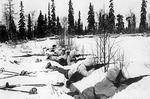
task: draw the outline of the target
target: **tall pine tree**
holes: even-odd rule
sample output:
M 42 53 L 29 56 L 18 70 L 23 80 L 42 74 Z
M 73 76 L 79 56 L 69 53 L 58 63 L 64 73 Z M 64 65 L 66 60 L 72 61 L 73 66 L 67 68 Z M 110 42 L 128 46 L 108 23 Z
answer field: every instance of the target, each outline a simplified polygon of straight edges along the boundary
M 88 19 L 88 32 L 92 32 L 92 34 L 95 30 L 95 17 L 93 5 L 90 3 L 88 15 L 87 21 Z
M 74 35 L 74 14 L 73 5 L 71 0 L 69 0 L 69 8 L 68 13 L 69 11 L 68 18 L 68 34 L 73 35 Z
M 41 10 L 37 21 L 37 33 L 36 37 L 39 38 L 41 38 L 45 36 L 44 33 L 45 35 L 44 31 L 45 33 L 45 26 L 44 15 L 43 17 L 42 12 Z
M 81 14 L 79 10 L 78 17 L 78 27 L 77 25 L 78 31 L 77 30 L 78 33 L 76 34 L 80 35 L 81 33 Z
M 50 0 L 52 1 L 51 10 L 52 8 L 51 13 L 51 31 L 54 36 L 56 33 L 56 20 L 55 9 L 55 5 L 54 0 Z
M 30 14 L 28 14 L 28 22 L 27 22 L 28 34 L 27 32 L 28 39 L 32 39 L 33 36 L 32 31 L 32 23 Z
M 79 22 L 75 21 L 74 26 L 75 35 L 79 35 L 78 30 L 78 23 Z
M 48 22 L 47 15 L 45 13 L 44 24 L 44 36 L 45 36 L 49 35 L 47 34 L 48 26 Z
M 141 10 L 141 15 L 139 28 L 139 32 L 145 32 L 147 27 L 146 18 L 147 10 L 146 12 L 147 2 L 146 0 L 142 0 L 142 4 L 140 5 L 142 5 Z
M 0 42 L 4 42 L 8 40 L 8 37 L 6 27 L 5 25 L 0 25 Z
M 8 0 L 8 4 L 6 4 L 6 11 L 7 9 L 8 13 L 6 13 L 7 19 L 5 20 L 9 22 L 5 22 L 9 24 L 5 24 L 9 26 L 7 26 L 8 32 L 8 36 L 9 40 L 13 40 L 13 41 L 17 39 L 17 33 L 16 26 L 14 20 L 14 13 L 15 15 L 14 7 L 14 3 L 13 5 L 12 0 Z
M 102 19 L 103 14 L 102 13 L 102 9 L 99 13 L 98 18 L 98 32 L 101 33 L 102 33 L 103 28 L 102 23 L 103 20 Z
M 113 0 L 110 0 L 109 11 L 109 15 L 108 22 L 109 20 L 108 28 L 109 30 L 108 29 L 109 33 L 113 33 L 115 28 L 115 20 L 114 9 Z
M 56 33 L 57 35 L 61 35 L 62 29 L 62 27 L 60 23 L 59 17 L 57 16 L 56 29 Z
M 20 5 L 20 9 L 21 7 L 20 12 L 20 18 L 18 26 L 19 24 L 19 39 L 24 39 L 25 40 L 26 39 L 25 26 L 25 22 L 24 11 L 23 6 L 24 8 L 23 3 L 21 0 Z
M 133 12 L 132 20 L 133 24 L 132 22 L 133 26 L 133 33 L 137 32 L 136 31 L 136 17 L 134 13 Z
M 123 33 L 124 31 L 124 27 L 123 16 L 119 14 L 118 13 L 117 18 L 118 23 L 116 24 L 117 28 L 117 32 L 119 33 Z
M 51 26 L 52 28 L 51 23 L 51 15 L 50 11 L 51 7 L 50 9 L 50 3 L 48 3 L 48 28 L 47 35 L 51 35 Z
M 9 31 L 8 29 L 9 34 L 8 32 L 9 40 L 15 41 L 17 38 L 17 33 L 16 26 L 14 20 L 14 19 L 10 14 L 9 17 Z

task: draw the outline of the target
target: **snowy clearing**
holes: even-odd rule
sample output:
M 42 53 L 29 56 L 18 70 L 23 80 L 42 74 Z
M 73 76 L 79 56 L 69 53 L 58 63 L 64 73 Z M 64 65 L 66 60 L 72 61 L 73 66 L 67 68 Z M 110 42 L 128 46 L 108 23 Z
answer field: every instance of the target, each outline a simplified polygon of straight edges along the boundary
M 13 57 L 27 54 L 42 54 L 44 53 L 43 48 L 46 47 L 50 47 L 58 41 L 56 40 L 52 40 L 48 38 L 44 41 L 30 41 L 26 43 L 17 45 L 15 46 L 5 45 L 7 44 L 2 43 L 0 47 L 0 68 L 4 68 L 6 70 L 20 73 L 23 69 L 30 72 L 34 72 L 32 76 L 33 77 L 23 76 L 18 76 L 4 79 L 0 79 L 0 86 L 4 86 L 7 81 L 11 84 L 46 84 L 46 86 L 39 87 L 35 87 L 37 88 L 37 94 L 33 95 L 28 94 L 30 93 L 12 91 L 0 90 L 0 93 L 1 99 L 18 99 L 16 98 L 23 99 L 50 99 L 48 98 L 57 99 L 74 99 L 71 97 L 64 93 L 69 92 L 69 91 L 65 86 L 61 87 L 62 88 L 56 87 L 55 88 L 50 84 L 55 84 L 58 82 L 65 82 L 66 80 L 64 77 L 64 75 L 60 74 L 57 71 L 41 72 L 45 70 L 44 68 L 49 61 L 47 59 L 46 61 L 46 56 L 42 56 L 22 57 Z M 134 77 L 142 75 L 150 75 L 150 37 L 134 36 L 136 37 L 126 36 L 121 36 L 117 38 L 113 38 L 110 40 L 117 42 L 117 46 L 123 53 L 124 51 L 125 59 L 126 71 L 125 75 L 128 77 Z M 150 95 L 150 87 L 149 83 L 150 81 L 150 77 L 146 77 L 136 83 L 132 84 L 129 86 L 124 90 L 115 94 L 111 99 L 149 99 Z M 101 81 L 105 76 L 105 74 L 102 69 L 101 69 L 94 71 L 90 76 L 74 84 L 81 92 L 86 88 L 95 84 L 99 81 Z M 96 54 L 96 43 L 95 38 L 74 38 L 73 40 L 80 51 L 89 54 L 94 53 Z M 22 87 L 17 87 L 13 89 L 19 90 L 28 91 L 35 86 L 20 86 Z M 0 78 L 2 78 L 6 76 L 1 73 L 0 74 Z M 52 62 L 52 64 L 57 65 L 56 62 Z

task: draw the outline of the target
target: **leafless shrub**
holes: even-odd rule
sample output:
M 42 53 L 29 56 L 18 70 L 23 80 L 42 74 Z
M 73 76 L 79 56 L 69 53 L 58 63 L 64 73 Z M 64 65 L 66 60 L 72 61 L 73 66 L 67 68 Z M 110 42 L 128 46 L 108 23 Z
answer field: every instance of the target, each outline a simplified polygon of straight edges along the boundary
M 107 65 L 105 65 L 104 70 L 105 72 L 108 71 L 109 65 L 110 63 L 115 63 L 116 59 L 115 58 L 116 55 L 119 50 L 119 48 L 115 49 L 117 45 L 118 41 L 117 43 L 114 38 L 114 40 L 111 39 L 111 35 L 109 33 L 106 33 L 99 35 L 97 39 L 96 38 L 97 50 L 97 57 L 99 57 L 100 62 L 104 64 L 109 64 Z

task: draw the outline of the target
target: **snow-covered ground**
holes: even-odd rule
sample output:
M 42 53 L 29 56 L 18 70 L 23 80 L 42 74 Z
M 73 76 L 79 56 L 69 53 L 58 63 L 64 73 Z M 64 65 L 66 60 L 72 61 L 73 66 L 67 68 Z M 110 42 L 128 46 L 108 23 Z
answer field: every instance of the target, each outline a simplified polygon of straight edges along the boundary
M 24 55 L 28 53 L 33 54 L 43 54 L 44 52 L 43 48 L 46 47 L 50 47 L 58 41 L 55 40 L 50 40 L 48 37 L 47 40 L 43 41 L 30 41 L 26 43 L 14 46 L 7 45 L 3 43 L 1 44 L 0 45 L 0 68 L 5 68 L 5 70 L 12 71 L 20 73 L 23 69 L 30 72 L 34 72 L 31 77 L 25 76 L 18 76 L 10 78 L 2 79 L 1 78 L 5 76 L 8 76 L 1 73 L 0 74 L 0 86 L 4 86 L 7 81 L 11 84 L 44 84 L 47 86 L 37 87 L 36 86 L 38 94 L 32 95 L 22 92 L 16 92 L 12 91 L 0 90 L 0 95 L 1 99 L 50 99 L 48 98 L 57 99 L 73 99 L 73 98 L 65 94 L 65 93 L 69 91 L 65 86 L 60 88 L 58 87 L 54 87 L 50 84 L 55 84 L 58 82 L 65 82 L 66 80 L 64 77 L 64 75 L 60 74 L 57 71 L 41 72 L 45 70 L 44 68 L 49 61 L 48 60 L 47 61 L 45 56 L 20 57 L 14 57 L 12 56 L 17 56 Z M 125 61 L 126 70 L 125 75 L 128 77 L 134 77 L 142 75 L 150 74 L 150 37 L 134 36 L 136 37 L 126 36 L 123 35 L 117 38 L 113 38 L 110 40 L 117 42 L 117 48 L 119 48 L 123 53 L 124 51 Z M 124 90 L 120 92 L 115 94 L 112 98 L 113 99 L 149 99 L 150 95 L 150 87 L 149 83 L 150 81 L 150 77 L 146 77 L 136 83 L 132 84 Z M 96 40 L 95 38 L 74 38 L 73 40 L 81 53 L 83 53 L 83 51 L 88 54 L 97 53 Z M 86 88 L 90 86 L 92 86 L 96 83 L 102 80 L 105 76 L 105 74 L 102 69 L 101 69 L 94 71 L 90 76 L 74 84 L 81 92 Z M 28 91 L 35 86 L 20 86 L 22 87 L 17 87 L 13 89 L 19 90 Z M 54 62 L 51 63 L 57 65 L 59 65 Z

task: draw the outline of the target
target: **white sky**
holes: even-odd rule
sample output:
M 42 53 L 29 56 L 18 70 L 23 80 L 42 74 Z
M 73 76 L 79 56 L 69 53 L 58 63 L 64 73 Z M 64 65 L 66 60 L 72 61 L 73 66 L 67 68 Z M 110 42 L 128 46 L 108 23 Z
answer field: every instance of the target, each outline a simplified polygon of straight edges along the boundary
M 94 5 L 94 9 L 96 13 L 97 12 L 101 9 L 104 8 L 104 1 L 105 1 L 105 8 L 108 12 L 109 0 L 76 0 L 72 0 L 73 4 L 74 12 L 76 14 L 74 14 L 76 21 L 78 18 L 78 12 L 80 9 L 81 13 L 81 18 L 84 23 L 84 25 L 87 25 L 87 14 L 89 9 L 88 9 L 90 1 Z M 125 17 L 129 14 L 130 10 L 135 13 L 137 18 L 137 22 L 139 22 L 140 18 L 140 12 L 141 4 L 142 0 L 114 0 L 115 15 L 116 14 L 121 13 Z M 24 5 L 25 13 L 28 14 L 30 10 L 31 11 L 33 11 L 35 10 L 38 17 L 38 15 L 40 10 L 44 11 L 43 12 L 43 13 L 47 13 L 47 10 L 48 2 L 52 1 L 50 0 L 22 0 Z M 55 0 L 56 10 L 56 15 L 61 17 L 61 18 L 68 15 L 68 4 L 69 0 Z M 20 5 L 20 0 L 13 0 L 15 4 L 16 13 L 17 11 L 19 14 L 19 8 L 20 10 L 19 3 Z M 0 19 L 1 21 L 2 13 L 2 4 L 8 0 L 0 0 Z M 148 1 L 148 5 L 147 9 L 149 15 L 150 12 L 150 0 L 146 0 Z M 95 18 L 97 18 L 96 16 Z

